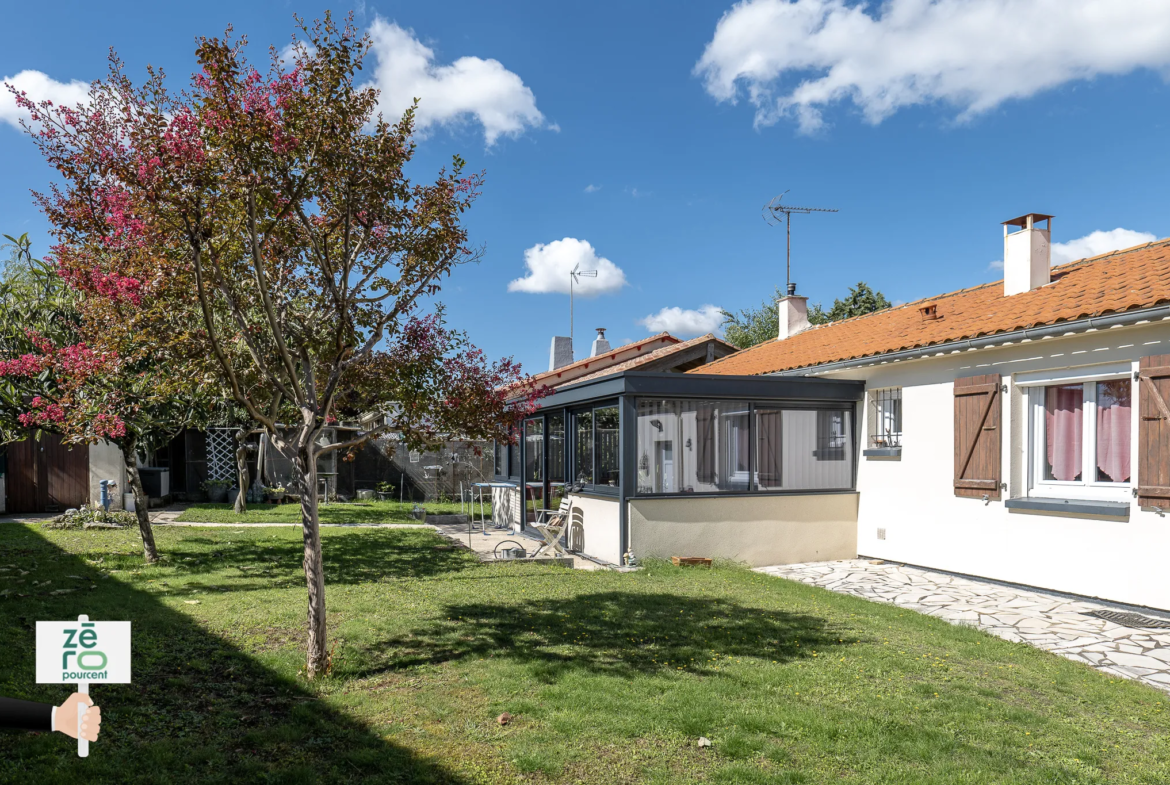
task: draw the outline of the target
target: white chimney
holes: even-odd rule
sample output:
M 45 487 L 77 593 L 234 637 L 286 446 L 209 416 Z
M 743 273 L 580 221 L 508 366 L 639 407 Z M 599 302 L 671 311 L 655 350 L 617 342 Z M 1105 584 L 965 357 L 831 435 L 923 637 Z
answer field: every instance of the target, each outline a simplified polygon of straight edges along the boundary
M 572 342 L 571 337 L 561 336 L 552 337 L 550 352 L 549 372 L 570 364 L 574 361 Z
M 1051 216 L 1040 214 L 1028 214 L 1003 223 L 1004 237 L 1004 295 L 1009 296 L 1033 290 L 1050 283 L 1051 243 Z M 1035 225 L 1040 222 L 1046 223 L 1042 230 Z M 1008 227 L 1019 227 L 1015 232 Z
M 597 336 L 592 343 L 591 352 L 591 357 L 596 357 L 609 352 L 611 348 L 610 344 L 605 336 L 605 328 L 596 328 Z
M 811 327 L 808 320 L 807 297 L 795 295 L 795 284 L 789 284 L 788 295 L 781 298 L 778 302 L 778 340 L 785 340 Z

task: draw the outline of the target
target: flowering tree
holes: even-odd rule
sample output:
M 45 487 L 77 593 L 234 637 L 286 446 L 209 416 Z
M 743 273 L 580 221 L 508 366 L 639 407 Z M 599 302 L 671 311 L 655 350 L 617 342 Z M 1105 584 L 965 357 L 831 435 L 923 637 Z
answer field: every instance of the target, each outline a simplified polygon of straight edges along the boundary
M 121 449 L 128 482 L 133 493 L 146 562 L 159 560 L 148 513 L 148 501 L 136 466 L 139 450 L 161 447 L 186 425 L 197 424 L 206 409 L 206 393 L 168 370 L 168 364 L 143 349 L 120 352 L 114 349 L 96 350 L 85 341 L 87 326 L 82 314 L 85 297 L 65 286 L 51 267 L 31 257 L 26 243 L 22 249 L 25 266 L 13 265 L 0 285 L 0 433 L 6 441 L 46 432 L 58 434 L 73 442 L 90 443 L 106 439 Z
M 416 447 L 447 432 L 471 439 L 506 438 L 510 427 L 528 411 L 537 393 L 509 407 L 501 390 L 519 380 L 519 368 L 509 361 L 490 363 L 436 317 L 416 317 L 416 311 L 459 265 L 479 259 L 460 220 L 480 191 L 482 175 L 465 173 L 460 157 L 431 184 L 411 184 L 403 170 L 413 155 L 413 109 L 393 124 L 376 114 L 377 92 L 354 85 L 370 41 L 327 17 L 311 27 L 300 25 L 304 38 L 288 64 L 273 50 L 266 73 L 247 63 L 243 40 L 202 39 L 196 54 L 201 68 L 184 94 L 169 94 L 158 72 L 136 88 L 114 58 L 108 80 L 93 84 L 86 106 L 70 110 L 16 96 L 32 118 L 28 128 L 45 157 L 62 173 L 63 185 L 40 197 L 61 241 L 54 254 L 72 283 L 103 295 L 112 312 L 133 304 L 137 321 L 168 327 L 149 332 L 179 347 L 194 375 L 213 373 L 292 465 L 301 506 L 308 613 L 307 675 L 312 678 L 327 668 L 324 580 L 317 506 L 317 459 L 332 450 L 350 454 L 380 432 L 393 431 Z M 362 409 L 381 412 L 380 423 L 336 443 L 324 443 L 322 431 L 338 418 Z

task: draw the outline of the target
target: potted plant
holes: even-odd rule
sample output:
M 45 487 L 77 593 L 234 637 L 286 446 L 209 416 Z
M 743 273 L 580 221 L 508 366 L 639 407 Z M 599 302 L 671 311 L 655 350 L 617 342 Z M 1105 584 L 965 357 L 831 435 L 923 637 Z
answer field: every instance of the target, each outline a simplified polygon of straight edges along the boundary
M 384 481 L 377 483 L 376 488 L 379 499 L 383 501 L 389 501 L 393 500 L 393 496 L 396 489 L 392 483 Z
M 286 489 L 281 484 L 273 487 L 269 487 L 267 490 L 269 499 L 274 503 L 280 504 L 286 495 Z
M 202 488 L 207 492 L 209 500 L 214 503 L 221 503 L 226 502 L 228 494 L 228 489 L 232 483 L 226 480 L 208 480 L 202 483 Z

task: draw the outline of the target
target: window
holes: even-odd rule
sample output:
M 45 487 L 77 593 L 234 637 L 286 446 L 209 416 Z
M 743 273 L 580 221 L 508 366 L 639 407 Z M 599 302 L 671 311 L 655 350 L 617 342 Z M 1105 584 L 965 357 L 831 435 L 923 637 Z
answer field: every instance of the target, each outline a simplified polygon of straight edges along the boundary
M 525 421 L 525 471 L 524 478 L 527 483 L 543 481 L 544 445 L 544 423 L 543 418 L 533 418 Z
M 506 477 L 508 466 L 508 443 L 501 441 L 496 441 L 494 445 L 494 472 L 496 477 Z
M 521 476 L 521 452 L 518 438 L 510 445 L 509 454 L 509 477 L 518 478 Z
M 637 460 L 637 494 L 704 493 L 739 493 L 759 491 L 850 489 L 853 484 L 852 412 L 847 409 L 784 409 L 775 404 L 728 401 L 669 399 L 663 400 L 639 399 L 637 406 L 636 444 Z
M 1029 391 L 1032 417 L 1032 494 L 1040 496 L 1070 496 L 1078 498 L 1125 498 L 1131 481 L 1132 381 L 1128 377 L 1117 379 L 1098 379 L 1087 381 L 1073 381 L 1031 387 Z
M 901 448 L 902 434 L 902 391 L 900 387 L 873 390 L 869 394 L 868 431 L 868 443 L 870 448 Z
M 573 417 L 575 430 L 574 445 L 573 477 L 576 484 L 593 485 L 593 410 L 589 410 L 575 413 Z
M 849 410 L 807 410 L 761 408 L 756 408 L 757 426 L 757 486 L 759 490 L 837 490 L 853 488 L 853 465 L 852 416 Z
M 547 472 L 548 480 L 553 484 L 563 484 L 565 480 L 565 415 L 563 411 L 547 415 L 548 431 L 548 459 Z
M 595 465 L 594 481 L 596 485 L 615 487 L 619 486 L 620 451 L 619 410 L 617 406 L 594 409 L 595 433 L 594 437 Z

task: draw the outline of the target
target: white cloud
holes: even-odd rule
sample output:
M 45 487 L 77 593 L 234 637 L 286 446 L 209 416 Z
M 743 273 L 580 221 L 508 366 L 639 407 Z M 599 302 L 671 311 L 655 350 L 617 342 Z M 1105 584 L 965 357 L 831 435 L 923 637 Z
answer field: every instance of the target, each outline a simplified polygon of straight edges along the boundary
M 1159 238 L 1155 234 L 1120 228 L 1106 231 L 1099 230 L 1065 243 L 1053 243 L 1051 249 L 1051 264 L 1054 266 L 1155 241 Z M 1002 259 L 989 263 L 988 270 L 1003 270 L 1004 265 Z
M 1154 234 L 1121 228 L 1117 228 L 1109 231 L 1095 231 L 1085 236 L 1066 243 L 1053 243 L 1051 250 L 1051 264 L 1057 265 L 1151 242 L 1159 238 Z
M 510 282 L 507 290 L 511 292 L 546 293 L 557 293 L 568 294 L 570 286 L 570 272 L 579 264 L 581 270 L 597 270 L 596 278 L 580 278 L 579 282 L 573 284 L 573 292 L 586 297 L 617 292 L 627 283 L 624 272 L 611 261 L 598 255 L 590 243 L 584 240 L 567 237 L 547 244 L 536 244 L 524 252 L 527 275 Z
M 652 332 L 666 332 L 681 336 L 695 336 L 718 331 L 723 321 L 722 311 L 719 307 L 707 304 L 696 310 L 676 307 L 665 307 L 658 312 L 642 319 L 638 322 Z
M 11 77 L 5 77 L 2 81 L 4 86 L 0 96 L 0 120 L 19 128 L 19 120 L 28 119 L 28 113 L 18 107 L 14 97 L 7 88 L 9 84 L 26 93 L 28 98 L 39 104 L 43 100 L 49 100 L 58 105 L 74 106 L 87 100 L 89 87 L 87 83 L 76 80 L 65 83 L 59 82 L 40 71 L 24 70 Z
M 584 188 L 585 193 L 594 193 L 601 190 L 602 186 L 592 184 L 588 184 L 585 189 Z
M 1162 0 L 888 0 L 878 3 L 831 0 L 742 0 L 724 14 L 694 71 L 715 100 L 735 102 L 743 93 L 756 108 L 756 126 L 773 125 L 780 117 L 793 117 L 803 132 L 812 132 L 823 126 L 822 109 L 849 98 L 874 125 L 906 106 L 944 101 L 958 109 L 961 121 L 1012 99 L 1022 99 L 1072 80 L 1127 73 L 1144 67 L 1170 75 L 1170 4 Z
M 536 106 L 535 96 L 518 75 L 507 70 L 498 60 L 464 56 L 447 65 L 436 64 L 434 51 L 415 38 L 413 33 L 379 17 L 369 28 L 377 63 L 373 84 L 381 91 L 379 107 L 388 120 L 397 119 L 419 97 L 420 102 L 416 116 L 416 128 L 421 133 L 434 126 L 461 125 L 474 119 L 482 125 L 486 144 L 491 147 L 501 135 L 516 136 L 528 128 L 541 128 L 545 123 L 545 118 Z

